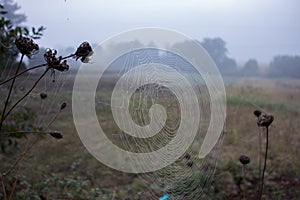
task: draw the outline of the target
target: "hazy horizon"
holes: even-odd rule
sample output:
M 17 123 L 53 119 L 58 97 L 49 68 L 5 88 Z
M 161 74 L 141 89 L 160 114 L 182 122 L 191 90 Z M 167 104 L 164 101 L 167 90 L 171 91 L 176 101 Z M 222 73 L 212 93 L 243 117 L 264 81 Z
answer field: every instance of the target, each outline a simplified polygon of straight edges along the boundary
M 83 41 L 88 41 L 92 43 L 98 43 L 116 34 L 132 29 L 144 27 L 158 27 L 170 29 L 180 32 L 194 39 L 201 41 L 206 37 L 210 38 L 219 37 L 226 41 L 229 52 L 229 57 L 233 58 L 239 63 L 245 62 L 251 58 L 257 59 L 260 64 L 268 64 L 275 55 L 283 54 L 294 55 L 299 55 L 300 51 L 300 42 L 298 38 L 300 34 L 300 24 L 295 22 L 300 16 L 300 2 L 296 0 L 265 0 L 267 1 L 251 0 L 242 1 L 234 0 L 192 0 L 188 1 L 170 0 L 166 0 L 161 2 L 157 0 L 147 1 L 130 0 L 126 1 L 120 1 L 114 0 L 107 2 L 94 0 L 86 1 L 57 0 L 47 1 L 30 0 L 32 1 L 18 0 L 17 2 L 21 7 L 20 12 L 25 14 L 27 17 L 26 25 L 38 26 L 42 25 L 47 28 L 42 39 L 38 42 L 41 46 L 58 48 L 66 46 L 71 46 L 75 47 Z

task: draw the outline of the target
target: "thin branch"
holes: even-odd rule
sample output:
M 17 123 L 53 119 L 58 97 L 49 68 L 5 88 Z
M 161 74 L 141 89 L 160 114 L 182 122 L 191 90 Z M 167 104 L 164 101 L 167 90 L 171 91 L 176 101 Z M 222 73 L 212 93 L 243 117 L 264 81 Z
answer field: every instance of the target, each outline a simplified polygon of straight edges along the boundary
M 6 188 L 4 183 L 2 174 L 0 172 L 0 176 L 2 185 L 3 197 L 4 195 L 3 199 L 6 200 L 7 200 Z
M 64 60 L 75 56 L 75 54 L 71 54 L 68 56 L 62 57 L 62 60 Z
M 263 135 L 261 128 L 259 128 L 259 185 L 261 185 L 261 181 L 262 173 L 261 174 L 262 168 L 261 170 L 262 166 L 261 168 L 262 164 L 262 133 Z
M 4 135 L 15 134 L 27 134 L 34 133 L 45 134 L 49 134 L 47 132 L 39 131 L 14 131 L 12 132 L 0 132 L 0 135 Z
M 3 122 L 4 120 L 5 113 L 8 105 L 9 101 L 13 88 L 15 81 L 16 78 L 14 78 L 13 77 L 12 82 L 10 86 L 9 92 L 5 102 L 1 117 L 0 126 L 0 130 L 1 132 Z M 24 57 L 24 54 L 22 54 L 21 58 L 18 65 L 17 69 L 15 73 L 15 75 L 17 75 L 19 71 L 20 67 Z
M 17 74 L 16 74 L 13 76 L 4 81 L 1 82 L 0 85 L 2 85 L 14 79 L 19 76 L 20 76 L 29 71 L 42 67 L 47 66 L 47 63 L 43 63 L 43 64 L 38 65 L 27 69 Z M 71 54 L 71 55 L 63 57 L 62 60 L 68 59 L 69 58 L 74 57 L 75 54 Z
M 268 149 L 268 131 L 269 133 L 268 129 L 269 129 L 267 125 L 266 130 L 266 145 L 265 154 L 264 161 L 264 165 L 262 173 L 261 185 L 260 186 L 259 199 L 263 198 L 262 197 L 263 190 L 264 186 L 264 176 L 266 168 L 267 163 Z
M 5 115 L 2 119 L 2 121 L 4 121 L 15 107 L 24 99 L 29 95 L 31 91 L 35 88 L 38 83 L 46 74 L 50 69 L 51 68 L 47 68 L 45 71 L 36 81 L 30 90 L 27 90 L 29 91 L 25 93 L 25 95 L 18 100 Z
M 51 120 L 47 125 L 44 130 L 48 130 L 48 129 L 56 119 L 61 111 L 61 109 L 60 109 Z
M 4 84 L 12 80 L 13 79 L 14 79 L 19 76 L 20 76 L 25 73 L 34 69 L 35 69 L 48 65 L 46 63 L 44 64 L 38 65 L 27 69 L 15 75 L 4 81 L 0 83 L 0 85 Z
M 246 198 L 247 194 L 247 187 L 246 183 L 245 170 L 245 165 L 243 165 L 242 168 L 243 182 L 243 198 L 244 200 L 248 199 Z
M 13 184 L 13 186 L 9 196 L 8 200 L 11 200 L 13 196 L 15 190 L 19 177 L 21 169 L 21 167 L 19 167 L 17 172 L 15 180 Z
M 3 174 L 3 176 L 6 176 L 10 174 L 14 169 L 20 161 L 22 161 L 25 156 L 37 142 L 38 141 L 38 137 L 29 147 L 28 145 L 26 149 L 25 147 L 24 153 L 23 151 L 20 156 L 14 163 L 8 171 Z
M 15 190 L 20 173 L 21 169 L 21 168 L 19 165 L 18 171 L 17 171 L 15 180 L 11 191 L 9 196 L 9 200 L 11 200 Z M 29 143 L 29 139 L 28 138 L 24 149 L 26 150 L 28 147 Z M 24 159 L 25 155 L 23 155 L 20 160 L 20 162 Z

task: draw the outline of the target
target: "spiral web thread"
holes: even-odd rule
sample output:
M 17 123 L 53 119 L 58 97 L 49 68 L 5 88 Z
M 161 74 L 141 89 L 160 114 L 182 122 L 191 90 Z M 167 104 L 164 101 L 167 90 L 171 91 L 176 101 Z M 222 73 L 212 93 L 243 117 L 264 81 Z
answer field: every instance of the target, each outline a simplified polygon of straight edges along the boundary
M 111 71 L 115 72 L 118 78 L 125 74 L 138 65 L 142 65 L 154 63 L 163 64 L 174 68 L 188 80 L 192 86 L 197 96 L 201 113 L 201 120 L 199 124 L 199 129 L 196 138 L 185 154 L 174 163 L 160 170 L 151 173 L 139 174 L 140 178 L 147 187 L 149 191 L 144 191 L 143 197 L 147 196 L 147 199 L 157 199 L 164 194 L 167 193 L 171 195 L 171 199 L 197 199 L 208 198 L 207 194 L 212 183 L 216 164 L 220 154 L 220 150 L 224 136 L 221 136 L 212 152 L 206 158 L 199 160 L 198 154 L 209 123 L 210 113 L 209 94 L 204 82 L 200 74 L 196 72 L 192 65 L 177 55 L 163 50 L 150 48 L 148 49 L 142 49 L 127 53 L 113 61 L 107 70 L 107 75 Z M 131 152 L 151 152 L 161 148 L 167 144 L 175 135 L 181 120 L 187 120 L 179 118 L 181 109 L 177 99 L 167 87 L 164 87 L 159 81 L 151 84 L 143 85 L 132 95 L 129 108 L 124 107 L 124 109 L 128 109 L 134 122 L 141 126 L 149 125 L 149 110 L 152 105 L 156 104 L 160 104 L 166 109 L 168 118 L 162 130 L 156 135 L 150 138 L 144 139 L 130 136 L 121 130 L 112 137 L 108 135 L 114 142 L 124 149 Z M 97 101 L 101 107 L 113 107 L 109 101 L 100 97 Z M 138 82 L 148 74 L 134 74 L 134 79 Z M 140 161 L 132 160 L 132 166 L 136 165 Z M 99 86 L 104 81 L 100 79 Z M 97 91 L 101 93 L 101 88 Z M 167 79 L 173 77 L 165 77 Z M 144 160 L 140 162 L 148 162 Z

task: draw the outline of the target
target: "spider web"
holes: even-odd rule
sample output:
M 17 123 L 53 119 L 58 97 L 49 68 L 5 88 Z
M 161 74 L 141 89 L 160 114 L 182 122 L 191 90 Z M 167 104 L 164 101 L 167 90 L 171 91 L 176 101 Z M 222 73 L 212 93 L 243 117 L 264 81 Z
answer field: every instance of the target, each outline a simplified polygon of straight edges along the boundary
M 135 67 L 141 65 L 157 63 L 169 66 L 175 69 L 188 80 L 196 94 L 201 114 L 197 136 L 184 155 L 171 165 L 157 171 L 138 175 L 147 188 L 146 194 L 142 195 L 148 199 L 157 199 L 166 193 L 170 194 L 171 199 L 199 199 L 208 198 L 207 194 L 212 183 L 215 170 L 223 140 L 223 134 L 220 138 L 212 151 L 203 159 L 198 158 L 200 148 L 209 125 L 210 113 L 210 99 L 208 90 L 202 77 L 192 65 L 183 58 L 171 52 L 164 50 L 151 48 L 135 50 L 125 54 L 114 60 L 106 70 L 100 80 L 97 92 L 96 102 L 98 102 L 100 113 L 99 122 L 105 133 L 112 133 L 106 135 L 112 142 L 125 150 L 138 153 L 145 152 L 151 152 L 159 149 L 169 143 L 174 136 L 182 120 L 189 120 L 180 118 L 180 105 L 174 94 L 172 94 L 171 90 L 164 86 L 158 81 L 154 83 L 143 85 L 135 91 L 131 98 L 130 102 L 129 111 L 134 122 L 142 127 L 150 123 L 149 110 L 153 104 L 160 104 L 165 108 L 168 116 L 165 125 L 161 131 L 153 137 L 147 138 L 139 138 L 130 136 L 118 128 L 117 124 L 112 123 L 108 127 L 102 124 L 104 118 L 113 120 L 111 109 L 110 97 L 113 89 L 118 79 Z M 143 78 L 145 78 L 145 74 L 135 74 L 135 79 L 137 82 Z M 132 163 L 138 164 L 138 161 L 132 161 Z

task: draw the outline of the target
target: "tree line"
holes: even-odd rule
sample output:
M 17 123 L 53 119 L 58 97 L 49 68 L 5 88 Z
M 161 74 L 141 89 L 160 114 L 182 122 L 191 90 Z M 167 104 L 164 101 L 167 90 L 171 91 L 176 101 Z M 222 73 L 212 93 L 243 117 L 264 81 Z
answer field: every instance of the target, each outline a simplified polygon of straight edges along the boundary
M 267 70 L 262 72 L 257 60 L 252 58 L 247 61 L 243 66 L 239 67 L 234 59 L 228 56 L 228 50 L 226 47 L 226 43 L 223 39 L 219 38 L 206 38 L 200 43 L 212 58 L 219 69 L 222 75 L 248 76 L 253 76 L 276 77 L 281 77 L 300 78 L 300 56 L 294 55 L 295 56 L 287 55 L 279 55 L 275 56 L 269 64 Z
M 207 51 L 219 69 L 222 75 L 237 76 L 254 76 L 277 77 L 281 77 L 300 78 L 300 56 L 294 55 L 295 56 L 287 55 L 276 55 L 269 64 L 267 70 L 262 71 L 259 64 L 256 59 L 252 58 L 247 61 L 243 66 L 238 66 L 238 65 L 234 58 L 230 58 L 228 55 L 229 52 L 226 46 L 226 42 L 222 38 L 219 37 L 215 38 L 204 38 L 199 44 Z M 17 57 L 17 54 L 11 45 L 18 34 L 31 34 L 33 38 L 39 38 L 45 27 L 40 27 L 37 29 L 33 28 L 30 31 L 29 28 L 20 26 L 21 23 L 26 21 L 26 16 L 23 14 L 18 14 L 17 12 L 20 8 L 20 6 L 12 0 L 8 0 L 0 5 L 0 36 L 1 40 L 0 47 L 0 71 L 7 63 L 8 57 L 13 63 Z M 28 66 L 33 66 L 44 60 L 43 55 L 45 49 L 41 46 L 39 53 L 28 61 Z M 74 51 L 74 49 L 66 48 L 66 53 Z M 75 65 L 77 63 L 70 63 Z

